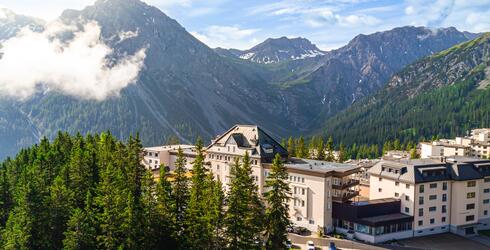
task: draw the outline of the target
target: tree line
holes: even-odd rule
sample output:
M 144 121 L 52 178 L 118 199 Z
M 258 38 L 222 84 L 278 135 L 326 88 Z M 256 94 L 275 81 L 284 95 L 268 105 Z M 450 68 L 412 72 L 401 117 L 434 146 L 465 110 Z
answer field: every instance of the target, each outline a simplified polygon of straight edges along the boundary
M 289 137 L 287 140 L 283 138 L 281 144 L 289 152 L 289 157 L 293 157 L 309 159 L 323 160 L 333 162 L 344 162 L 350 159 L 375 159 L 384 155 L 389 151 L 395 150 L 400 151 L 405 151 L 409 152 L 411 158 L 418 158 L 417 151 L 417 143 L 410 141 L 406 143 L 401 143 L 399 139 L 391 140 L 386 140 L 382 145 L 374 144 L 361 144 L 359 145 L 355 143 L 349 146 L 342 143 L 337 145 L 335 144 L 332 136 L 327 137 L 326 143 L 323 136 L 312 136 L 306 142 L 305 137 L 301 136 L 297 138 Z M 435 136 L 432 140 L 436 140 Z
M 161 166 L 159 178 L 155 179 L 150 171 L 142 165 L 142 146 L 138 136 L 129 138 L 126 142 L 118 141 L 110 133 L 82 136 L 71 136 L 66 133 L 59 133 L 53 141 L 43 139 L 39 144 L 23 150 L 14 158 L 9 158 L 0 164 L 0 249 L 7 249 L 282 249 L 287 239 L 289 191 L 287 172 L 278 154 L 273 162 L 271 172 L 265 183 L 265 194 L 260 194 L 254 180 L 248 154 L 236 159 L 231 167 L 230 180 L 226 192 L 220 180 L 207 168 L 201 140 L 196 143 L 197 158 L 192 162 L 192 170 L 186 169 L 186 160 L 180 148 L 173 172 Z

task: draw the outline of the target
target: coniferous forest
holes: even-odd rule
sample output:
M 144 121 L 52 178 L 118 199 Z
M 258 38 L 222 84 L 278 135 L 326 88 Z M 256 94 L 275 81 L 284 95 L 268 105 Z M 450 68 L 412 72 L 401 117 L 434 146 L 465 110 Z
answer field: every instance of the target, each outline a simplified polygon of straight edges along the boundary
M 202 144 L 198 139 L 197 146 L 197 155 L 191 170 L 185 169 L 186 159 L 180 149 L 175 170 L 170 172 L 161 166 L 159 179 L 154 179 L 151 173 L 141 165 L 142 146 L 138 137 L 131 137 L 125 142 L 118 141 L 109 132 L 98 135 L 71 136 L 66 133 L 59 133 L 53 141 L 43 139 L 39 144 L 23 150 L 14 158 L 6 159 L 0 166 L 0 249 L 264 249 L 282 249 L 287 238 L 286 229 L 290 224 L 287 215 L 289 190 L 286 183 L 287 172 L 279 156 L 274 160 L 272 171 L 266 183 L 267 192 L 260 195 L 252 177 L 248 154 L 236 160 L 232 167 L 229 187 L 226 193 L 221 184 L 206 167 Z

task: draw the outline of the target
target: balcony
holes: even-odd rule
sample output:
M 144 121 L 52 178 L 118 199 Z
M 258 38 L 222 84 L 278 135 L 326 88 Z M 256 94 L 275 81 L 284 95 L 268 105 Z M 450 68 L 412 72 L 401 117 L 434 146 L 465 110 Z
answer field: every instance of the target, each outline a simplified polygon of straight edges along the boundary
M 360 184 L 359 180 L 354 179 L 350 179 L 347 181 L 343 182 L 339 184 L 332 184 L 332 188 L 340 190 L 349 188 Z
M 359 195 L 359 191 L 356 191 L 351 190 L 344 192 L 340 195 L 342 196 L 334 196 L 332 197 L 333 201 L 341 202 L 345 202 Z

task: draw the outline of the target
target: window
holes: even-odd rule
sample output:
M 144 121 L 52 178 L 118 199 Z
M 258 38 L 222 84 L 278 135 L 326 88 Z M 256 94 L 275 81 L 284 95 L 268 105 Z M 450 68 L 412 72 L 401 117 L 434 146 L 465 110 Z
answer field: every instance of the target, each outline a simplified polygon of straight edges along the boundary
M 483 204 L 489 204 L 490 203 L 490 199 L 485 199 L 484 201 L 483 199 Z
M 447 182 L 443 182 L 442 185 L 443 185 L 442 189 L 445 190 L 447 190 Z
M 442 213 L 446 213 L 447 212 L 446 207 L 446 205 L 442 205 L 441 209 Z
M 446 222 L 446 217 L 442 217 L 441 220 L 442 222 Z
M 484 188 L 484 193 L 489 193 L 490 192 L 490 188 L 486 188 L 485 190 Z
M 430 207 L 429 208 L 429 212 L 435 212 L 436 211 L 436 207 L 434 206 Z
M 467 187 L 475 187 L 476 185 L 476 181 L 468 181 L 467 183 Z
M 437 188 L 437 183 L 431 183 L 430 186 L 431 189 Z
M 435 219 L 433 218 L 430 219 L 430 224 L 434 224 L 435 223 Z
M 406 188 L 409 189 L 410 188 L 410 184 L 406 184 Z
M 429 200 L 436 200 L 437 199 L 437 195 L 430 195 L 429 198 Z
M 306 182 L 305 181 L 305 178 L 303 176 L 302 178 L 302 183 Z
M 488 211 L 486 210 L 484 210 L 484 214 L 485 216 L 488 215 Z
M 424 203 L 424 197 L 423 196 L 419 196 L 419 205 L 423 205 Z
M 380 176 L 379 179 L 380 183 L 382 180 L 382 178 Z
M 419 216 L 423 216 L 423 208 L 419 208 L 418 214 Z
M 395 186 L 399 186 L 399 182 L 397 180 L 395 183 Z
M 447 194 L 443 194 L 442 196 L 442 200 L 443 202 L 447 201 Z
M 297 217 L 297 221 L 302 221 L 302 218 L 301 217 Z
M 305 201 L 303 199 L 301 202 L 302 207 L 305 207 Z
M 399 197 L 399 193 L 395 192 L 394 196 L 395 194 L 395 197 Z
M 468 199 L 473 198 L 475 198 L 475 192 L 469 192 L 468 194 L 467 192 L 467 197 Z
M 297 194 L 297 187 L 294 187 L 294 192 L 292 193 Z
M 309 220 L 309 224 L 315 224 L 314 220 Z
M 378 192 L 382 192 L 382 188 L 378 188 Z
M 469 204 L 467 204 L 466 207 L 467 210 L 471 210 L 475 208 L 475 204 L 473 203 Z
M 418 221 L 418 226 L 422 226 L 423 225 L 423 221 L 421 220 Z
M 484 181 L 485 182 L 487 183 L 490 182 L 490 178 L 485 178 Z
M 407 201 L 411 200 L 410 199 L 410 198 L 407 194 L 405 197 L 406 202 Z
M 405 213 L 409 213 L 409 208 L 407 207 L 405 207 Z
M 424 193 L 424 185 L 420 185 L 419 188 L 419 193 Z
M 469 221 L 473 221 L 474 219 L 474 215 L 470 215 L 466 216 L 466 221 L 468 222 Z
M 305 195 L 305 188 L 302 188 L 302 195 Z

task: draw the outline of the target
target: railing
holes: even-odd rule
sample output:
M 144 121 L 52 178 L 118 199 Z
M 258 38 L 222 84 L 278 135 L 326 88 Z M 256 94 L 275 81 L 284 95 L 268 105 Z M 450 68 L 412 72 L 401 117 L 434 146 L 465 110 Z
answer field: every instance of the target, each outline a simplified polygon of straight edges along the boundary
M 359 180 L 354 179 L 350 179 L 350 180 L 346 182 L 342 182 L 341 184 L 332 184 L 332 188 L 335 189 L 345 189 L 354 186 L 359 185 Z
M 351 191 L 353 190 L 345 192 L 340 196 L 333 196 L 332 200 L 333 199 L 335 201 L 345 202 L 359 195 L 359 191 Z

